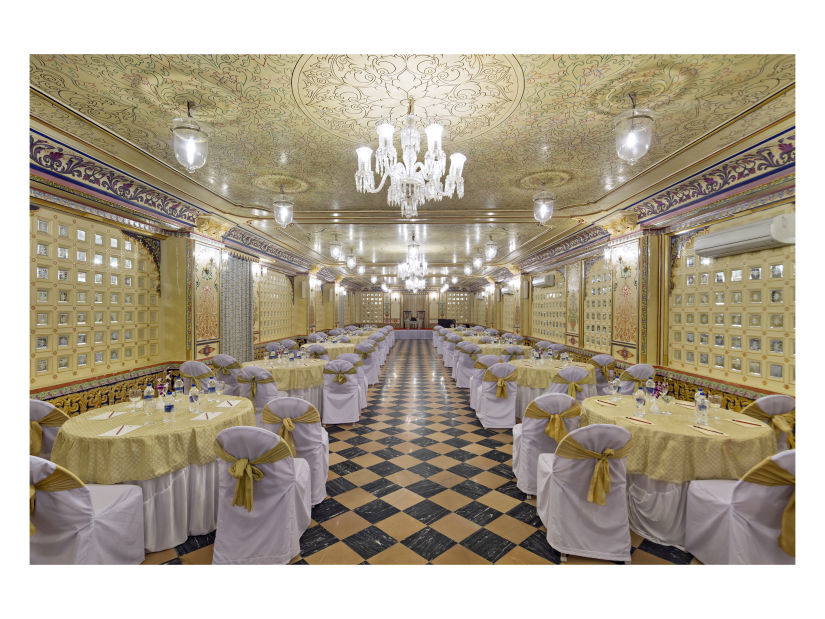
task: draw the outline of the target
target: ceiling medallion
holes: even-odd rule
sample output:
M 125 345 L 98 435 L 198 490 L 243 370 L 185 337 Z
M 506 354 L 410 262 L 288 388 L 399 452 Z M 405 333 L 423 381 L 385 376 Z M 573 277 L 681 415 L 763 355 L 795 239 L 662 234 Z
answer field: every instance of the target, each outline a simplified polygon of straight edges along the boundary
M 292 88 L 295 101 L 307 117 L 326 130 L 342 138 L 357 142 L 368 141 L 382 120 L 387 118 L 398 119 L 407 113 L 407 100 L 414 99 L 424 121 L 437 118 L 444 126 L 451 141 L 459 141 L 477 137 L 497 126 L 511 115 L 519 105 L 524 89 L 524 76 L 520 65 L 514 55 L 490 54 L 439 55 L 399 54 L 395 55 L 306 55 L 301 57 L 293 71 Z
M 266 190 L 276 192 L 281 188 L 288 194 L 301 193 L 306 192 L 310 187 L 309 183 L 298 178 L 284 174 L 276 173 L 256 177 L 252 182 L 255 187 Z
M 433 122 L 426 127 L 427 147 L 423 164 L 417 160 L 420 143 L 420 134 L 416 127 L 417 118 L 414 114 L 414 101 L 410 98 L 407 116 L 403 118 L 403 127 L 401 131 L 402 162 L 397 161 L 397 152 L 393 143 L 394 126 L 387 119 L 377 126 L 379 146 L 375 154 L 377 173 L 382 175 L 379 185 L 375 188 L 375 179 L 371 165 L 372 149 L 366 146 L 356 149 L 358 160 L 358 169 L 355 176 L 357 190 L 361 193 L 380 193 L 388 177 L 391 183 L 387 194 L 388 205 L 401 208 L 402 216 L 408 218 L 417 217 L 417 207 L 430 200 L 439 201 L 444 197 L 452 197 L 456 192 L 460 200 L 464 195 L 463 167 L 467 157 L 460 153 L 453 153 L 450 157 L 450 168 L 442 186 L 441 177 L 446 173 L 446 155 L 442 149 L 443 126 Z
M 567 183 L 573 178 L 573 174 L 565 170 L 545 170 L 538 172 L 532 173 L 519 179 L 518 184 L 520 188 L 534 191 L 542 189 L 545 187 L 558 187 Z

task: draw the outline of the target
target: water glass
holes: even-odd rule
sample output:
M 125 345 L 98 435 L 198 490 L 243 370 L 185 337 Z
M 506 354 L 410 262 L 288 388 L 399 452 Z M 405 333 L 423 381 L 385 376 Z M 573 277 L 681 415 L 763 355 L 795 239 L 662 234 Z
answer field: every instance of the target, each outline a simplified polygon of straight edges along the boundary
M 718 414 L 720 410 L 722 401 L 721 395 L 717 394 L 713 394 L 708 397 L 708 401 L 709 407 L 711 411 L 711 418 L 715 420 L 720 420 Z
M 621 382 L 618 378 L 611 380 L 610 385 L 613 395 L 611 402 L 618 402 L 620 399 L 619 394 L 621 387 Z
M 133 409 L 136 411 L 138 410 L 138 403 L 142 398 L 142 391 L 135 387 L 129 389 L 127 396 L 129 400 L 132 404 Z
M 220 396 L 224 394 L 225 392 L 226 387 L 226 383 L 222 381 L 217 381 L 216 384 L 216 394 Z

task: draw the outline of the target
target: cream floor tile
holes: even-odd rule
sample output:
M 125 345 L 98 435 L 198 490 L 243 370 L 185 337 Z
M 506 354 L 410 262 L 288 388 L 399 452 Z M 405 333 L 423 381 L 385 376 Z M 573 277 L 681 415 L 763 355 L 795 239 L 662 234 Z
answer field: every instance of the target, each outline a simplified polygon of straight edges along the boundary
M 529 551 L 519 546 L 516 546 L 496 562 L 497 565 L 553 565 L 552 562 Z
M 402 511 L 407 508 L 423 500 L 422 497 L 411 491 L 404 488 L 395 491 L 382 497 L 382 500 L 392 505 Z
M 402 470 L 385 477 L 398 485 L 405 487 L 423 479 L 423 477 L 417 474 L 407 470 Z
M 432 563 L 436 565 L 490 565 L 487 560 L 459 544 L 457 544 L 434 559 Z
M 451 511 L 455 511 L 470 502 L 472 502 L 470 498 L 452 490 L 448 489 L 432 496 L 429 500 Z
M 479 498 L 477 501 L 505 513 L 520 503 L 520 501 L 516 499 L 494 490 Z
M 636 549 L 631 556 L 631 563 L 635 565 L 672 565 L 672 563 L 666 560 L 651 554 L 642 550 Z
M 398 543 L 378 553 L 368 560 L 369 564 L 374 565 L 423 565 L 428 562 L 422 557 L 402 544 Z
M 489 471 L 485 471 L 474 476 L 470 479 L 489 488 L 493 489 L 497 488 L 507 482 L 507 479 Z
M 480 528 L 479 525 L 455 513 L 451 513 L 441 518 L 429 526 L 446 536 L 455 541 L 461 541 Z
M 326 548 L 309 556 L 304 558 L 308 564 L 315 565 L 356 565 L 361 563 L 363 559 L 354 551 L 342 542 L 338 542 Z
M 445 470 L 427 478 L 447 488 L 450 488 L 462 482 L 465 478 Z
M 397 540 L 403 540 L 424 527 L 425 525 L 416 519 L 402 512 L 400 512 L 378 522 L 375 526 L 384 531 Z
M 367 469 L 361 469 L 345 476 L 345 478 L 357 486 L 362 486 L 379 478 L 380 476 Z
M 344 493 L 340 494 L 335 497 L 335 500 L 350 509 L 354 509 L 375 499 L 373 495 L 361 488 L 355 488 Z
M 181 563 L 187 565 L 211 565 L 212 563 L 214 545 L 209 545 L 184 555 L 180 557 Z
M 520 521 L 508 515 L 504 514 L 495 520 L 487 524 L 486 528 L 492 531 L 498 535 L 516 544 L 519 544 L 535 532 L 535 528 Z
M 362 456 L 352 458 L 352 462 L 354 462 L 365 468 L 373 465 L 383 461 L 383 459 L 371 453 L 369 453 Z
M 350 511 L 321 523 L 322 526 L 339 539 L 343 539 L 370 526 L 369 522 L 354 512 Z
M 177 552 L 173 549 L 162 550 L 162 551 L 146 553 L 145 558 L 142 564 L 147 565 L 158 565 L 177 558 Z

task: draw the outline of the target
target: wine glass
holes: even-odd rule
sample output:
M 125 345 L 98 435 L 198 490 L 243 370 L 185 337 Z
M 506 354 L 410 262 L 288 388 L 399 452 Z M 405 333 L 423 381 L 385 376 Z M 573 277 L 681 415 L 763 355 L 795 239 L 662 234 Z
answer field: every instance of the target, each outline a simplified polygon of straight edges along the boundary
M 223 381 L 217 381 L 216 383 L 215 390 L 217 395 L 223 395 L 225 391 L 226 385 L 227 384 Z
M 133 387 L 128 391 L 127 396 L 132 405 L 133 410 L 137 412 L 137 406 L 138 402 L 142 399 L 142 392 L 138 387 Z
M 612 402 L 618 402 L 620 398 L 619 399 L 619 394 L 621 387 L 621 381 L 617 378 L 616 378 L 609 382 L 612 390 L 613 396 L 611 399 Z
M 713 394 L 708 396 L 708 403 L 712 413 L 714 413 L 710 417 L 715 420 L 720 420 L 720 417 L 718 415 L 721 407 L 722 399 L 720 394 Z
M 666 382 L 662 382 L 660 385 L 660 393 L 659 397 L 666 403 L 664 404 L 669 404 L 670 400 L 667 398 L 668 390 L 668 386 Z M 672 413 L 666 409 L 660 410 L 660 414 L 671 415 Z

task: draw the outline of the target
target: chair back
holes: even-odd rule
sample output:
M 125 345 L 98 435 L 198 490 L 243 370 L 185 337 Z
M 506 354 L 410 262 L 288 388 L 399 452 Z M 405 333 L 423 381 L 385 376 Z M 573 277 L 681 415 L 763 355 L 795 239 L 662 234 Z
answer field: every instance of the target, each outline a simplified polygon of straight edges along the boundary
M 554 453 L 558 443 L 557 438 L 562 438 L 568 433 L 578 428 L 581 421 L 581 410 L 576 399 L 562 393 L 545 393 L 534 399 L 528 406 L 522 422 L 522 440 L 536 447 L 536 453 Z M 565 413 L 565 417 L 560 419 L 564 431 L 553 431 L 558 422 L 545 417 L 532 416 L 535 408 L 548 415 L 557 416 Z M 568 413 L 574 406 L 580 414 L 575 415 Z
M 489 368 L 493 365 L 499 363 L 504 363 L 503 357 L 499 355 L 487 354 L 489 355 L 483 355 L 477 358 L 476 364 L 483 365 L 485 369 Z
M 480 337 L 479 342 L 482 343 L 492 343 L 493 338 L 491 336 L 487 335 L 485 336 Z
M 550 384 L 548 391 L 551 393 L 564 393 L 570 395 L 574 393 L 576 400 L 580 402 L 585 398 L 596 395 L 595 382 L 590 371 L 577 366 L 569 366 L 560 370 L 557 374 L 558 379 L 554 377 Z
M 795 438 L 794 434 L 795 422 L 795 399 L 787 395 L 778 394 L 765 396 L 759 398 L 749 405 L 742 409 L 741 413 L 755 418 L 773 427 L 777 441 L 777 449 L 782 452 L 789 447 L 795 447 Z
M 567 350 L 567 346 L 563 344 L 559 343 L 550 343 L 548 347 L 551 351 L 555 353 L 559 353 L 563 352 Z
M 486 335 L 495 336 L 499 335 L 499 331 L 493 328 L 489 328 L 485 330 Z
M 237 376 L 240 372 L 242 368 L 235 358 L 229 355 L 219 354 L 213 357 L 211 361 L 216 381 L 225 382 L 225 395 L 238 395 L 238 389 Z M 280 346 L 276 343 L 271 343 L 266 346 L 273 344 Z
M 516 397 L 516 388 L 515 375 L 517 371 L 516 367 L 506 362 L 494 363 L 488 367 L 482 378 L 482 394 L 486 394 L 487 398 L 495 398 L 498 400 L 514 400 Z M 488 373 L 494 376 L 498 379 L 510 379 L 505 381 L 506 389 L 506 395 L 500 397 L 499 381 L 489 381 L 484 378 Z
M 333 329 L 332 329 L 328 332 L 330 336 L 335 336 L 340 335 L 344 333 L 343 329 L 337 328 Z
M 547 341 L 541 340 L 535 343 L 533 347 L 540 350 L 545 349 L 549 349 L 551 345 L 551 343 Z
M 345 335 L 342 335 L 338 336 L 338 342 L 343 343 L 351 343 L 351 340 L 349 336 Z
M 322 332 L 318 332 L 316 333 L 312 333 L 307 336 L 307 341 L 312 343 L 323 342 L 326 338 L 326 334 Z
M 268 352 L 276 352 L 276 353 L 285 349 L 284 345 L 280 342 L 270 342 L 265 345 L 265 350 Z
M 69 418 L 64 412 L 48 402 L 30 398 L 30 455 L 40 457 L 49 461 L 54 441 L 61 427 Z
M 523 336 L 519 334 L 512 334 L 512 340 L 515 342 L 521 342 L 524 340 L 524 336 Z
M 357 371 L 355 367 L 350 361 L 336 359 L 327 363 L 324 368 L 323 378 L 325 391 L 340 393 L 354 391 L 358 391 L 357 375 Z M 340 382 L 342 376 L 345 382 Z
M 655 369 L 650 364 L 636 364 L 631 366 L 620 374 L 621 387 L 620 388 L 620 394 L 625 395 L 633 395 L 640 386 L 644 387 L 646 380 L 653 377 L 655 373 Z M 630 377 L 634 378 L 631 381 Z
M 277 385 L 271 373 L 267 370 L 261 367 L 255 366 L 247 366 L 242 369 L 237 376 L 238 384 L 238 395 L 252 400 L 256 413 L 256 417 L 260 418 L 263 407 L 265 403 L 279 395 Z
M 303 399 L 295 397 L 273 398 L 264 405 L 262 421 L 262 427 L 280 436 L 283 426 L 283 422 L 270 423 L 267 411 L 282 419 L 288 418 L 292 419 L 301 417 L 315 406 Z M 324 433 L 320 419 L 314 422 L 296 422 L 291 432 L 295 447 L 294 457 L 299 457 L 315 449 L 319 444 L 323 443 Z
M 610 354 L 598 354 L 590 358 L 589 363 L 595 367 L 596 391 L 601 395 L 605 395 L 610 392 L 609 388 L 608 381 L 613 379 L 615 375 L 615 366 L 616 360 Z
M 525 355 L 524 350 L 520 346 L 516 345 L 511 345 L 504 348 L 503 355 L 502 355 L 505 359 L 505 361 L 509 361 L 515 358 L 524 357 Z
M 197 361 L 186 361 L 180 365 L 179 369 L 181 378 L 184 384 L 184 393 L 188 394 L 194 379 L 198 380 L 198 388 L 200 392 L 206 392 L 208 388 L 208 379 L 214 375 L 212 369 L 204 363 Z
M 317 343 L 313 343 L 308 345 L 303 349 L 311 358 L 316 359 L 329 360 L 329 356 L 327 350 L 323 345 Z

